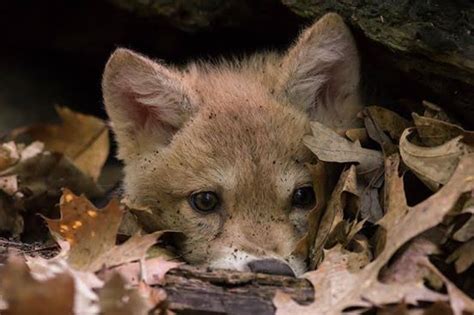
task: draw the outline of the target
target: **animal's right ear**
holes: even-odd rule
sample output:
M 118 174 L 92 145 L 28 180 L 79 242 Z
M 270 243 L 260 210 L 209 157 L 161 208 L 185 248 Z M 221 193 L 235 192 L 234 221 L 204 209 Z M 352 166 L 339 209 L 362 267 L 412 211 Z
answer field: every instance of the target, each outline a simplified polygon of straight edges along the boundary
M 119 147 L 118 156 L 122 159 L 127 159 L 148 148 L 156 149 L 169 143 L 173 135 L 181 128 L 192 113 L 196 103 L 191 91 L 182 80 L 179 72 L 168 68 L 132 51 L 125 49 L 117 49 L 112 55 L 107 63 L 103 76 L 102 87 L 105 106 L 112 123 L 112 127 Z

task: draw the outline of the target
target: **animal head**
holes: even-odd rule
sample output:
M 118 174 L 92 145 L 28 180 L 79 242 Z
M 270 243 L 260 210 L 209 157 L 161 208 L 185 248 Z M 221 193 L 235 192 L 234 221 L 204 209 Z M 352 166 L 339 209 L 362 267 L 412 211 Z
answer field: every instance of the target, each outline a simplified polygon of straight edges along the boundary
M 292 255 L 293 249 L 307 230 L 307 215 L 316 203 L 311 175 L 304 164 L 314 162 L 314 157 L 301 141 L 302 137 L 310 132 L 309 123 L 313 120 L 318 120 L 336 129 L 344 129 L 353 124 L 358 107 L 359 60 L 352 36 L 340 17 L 329 13 L 304 31 L 294 45 L 284 54 L 266 53 L 231 62 L 207 63 L 192 63 L 183 69 L 172 68 L 126 49 L 117 49 L 107 62 L 102 83 L 105 106 L 112 123 L 118 146 L 118 156 L 125 164 L 124 190 L 128 206 L 135 210 L 147 230 L 169 229 L 182 231 L 187 237 L 180 245 L 181 254 L 188 262 L 219 268 L 260 271 L 272 273 L 302 273 L 305 269 L 305 257 Z

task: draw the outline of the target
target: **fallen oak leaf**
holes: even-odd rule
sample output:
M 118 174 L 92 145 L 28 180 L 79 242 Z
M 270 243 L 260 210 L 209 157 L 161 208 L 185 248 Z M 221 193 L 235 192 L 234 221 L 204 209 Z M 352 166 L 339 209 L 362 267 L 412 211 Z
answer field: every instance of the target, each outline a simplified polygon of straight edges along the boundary
M 26 262 L 30 270 L 31 274 L 36 280 L 45 281 L 56 277 L 61 274 L 69 274 L 74 280 L 75 293 L 74 296 L 74 314 L 97 314 L 99 309 L 97 304 L 98 296 L 94 291 L 104 286 L 104 284 L 94 273 L 78 271 L 71 268 L 64 257 L 56 257 L 52 259 L 45 259 L 39 256 L 33 257 L 25 256 Z
M 378 269 L 372 269 L 373 263 L 368 265 L 364 269 L 365 257 L 359 257 L 360 254 L 343 250 L 339 245 L 325 252 L 325 258 L 317 270 L 306 274 L 305 278 L 312 282 L 315 292 L 315 300 L 313 304 L 303 306 L 298 304 L 281 291 L 277 291 L 273 301 L 277 310 L 276 315 L 291 314 L 341 314 L 347 308 L 367 308 L 405 301 L 412 304 L 420 300 L 429 301 L 446 300 L 446 296 L 430 290 L 423 286 L 421 281 L 414 281 L 405 283 L 385 284 L 377 280 Z
M 442 185 L 446 184 L 453 173 L 461 157 L 469 153 L 474 152 L 474 147 L 463 142 L 463 136 L 458 136 L 439 146 L 433 147 L 422 147 L 409 142 L 408 137 L 414 130 L 414 128 L 409 128 L 405 130 L 400 139 L 400 153 L 404 163 L 412 170 L 415 175 L 431 189 L 435 192 Z
M 313 135 L 303 137 L 303 143 L 321 160 L 327 162 L 332 162 L 345 163 L 354 162 L 358 163 L 357 168 L 359 174 L 368 173 L 378 169 L 379 167 L 383 165 L 383 157 L 381 152 L 364 148 L 361 147 L 359 143 L 354 143 L 342 137 L 330 128 L 318 122 L 315 121 L 311 123 L 311 128 Z
M 472 314 L 474 313 L 474 300 L 472 299 L 459 289 L 447 278 L 430 262 L 426 261 L 425 263 L 426 267 L 430 268 L 432 272 L 442 279 L 446 286 L 448 292 L 450 305 L 452 310 L 455 315 Z
M 143 258 L 148 250 L 164 232 L 157 232 L 143 236 L 134 235 L 123 244 L 116 246 L 116 237 L 123 213 L 118 201 L 113 199 L 103 210 L 97 210 L 89 200 L 82 196 L 80 197 L 65 189 L 60 201 L 61 219 L 57 220 L 46 219 L 49 228 L 52 233 L 63 238 L 68 242 L 70 249 L 60 242 L 60 246 L 65 249 L 68 263 L 74 268 L 78 270 L 94 272 L 104 267 L 112 267 Z
M 45 144 L 47 150 L 54 152 L 59 152 L 69 157 L 74 164 L 85 174 L 92 177 L 96 182 L 109 153 L 109 138 L 108 129 L 106 123 L 100 119 L 96 117 L 75 112 L 65 107 L 56 107 L 56 111 L 62 120 L 61 124 L 38 125 L 26 128 L 26 133 L 30 135 L 33 139 L 41 141 Z
M 274 299 L 274 303 L 277 309 L 277 314 L 339 314 L 348 307 L 366 307 L 383 304 L 396 303 L 411 297 L 416 300 L 426 300 L 441 299 L 442 296 L 421 286 L 417 283 L 398 284 L 395 289 L 392 285 L 380 283 L 378 277 L 381 268 L 385 266 L 393 255 L 405 244 L 419 234 L 439 224 L 450 211 L 461 195 L 474 189 L 474 155 L 469 155 L 462 158 L 455 172 L 449 182 L 438 192 L 423 202 L 413 207 L 407 207 L 402 177 L 398 177 L 399 155 L 393 155 L 386 160 L 386 171 L 388 178 L 386 182 L 389 200 L 387 213 L 379 223 L 385 231 L 385 243 L 377 258 L 358 272 L 349 272 L 348 255 L 353 255 L 357 253 L 348 253 L 344 254 L 334 248 L 327 254 L 319 269 L 305 275 L 311 282 L 315 288 L 315 300 L 313 304 L 303 306 L 296 303 L 283 293 L 278 292 Z M 456 314 L 460 315 L 462 310 L 473 311 L 466 301 L 467 297 L 453 285 L 450 290 L 454 290 L 463 302 L 462 307 L 453 308 Z
M 10 256 L 7 264 L 0 269 L 0 293 L 8 305 L 7 309 L 2 311 L 2 314 L 11 315 L 36 314 L 41 315 L 62 315 L 73 314 L 74 296 L 74 282 L 72 277 L 66 273 L 59 274 L 55 277 L 44 281 L 39 281 L 33 278 L 26 264 L 22 258 L 18 257 Z

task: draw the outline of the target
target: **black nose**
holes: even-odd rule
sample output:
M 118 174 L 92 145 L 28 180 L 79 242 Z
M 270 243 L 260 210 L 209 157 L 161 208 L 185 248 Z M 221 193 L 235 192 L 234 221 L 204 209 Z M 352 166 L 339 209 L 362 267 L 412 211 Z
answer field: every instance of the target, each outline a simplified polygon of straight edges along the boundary
M 252 272 L 269 274 L 278 275 L 290 276 L 295 277 L 295 275 L 293 271 L 287 263 L 274 259 L 263 259 L 261 260 L 256 260 L 252 261 L 247 264 Z

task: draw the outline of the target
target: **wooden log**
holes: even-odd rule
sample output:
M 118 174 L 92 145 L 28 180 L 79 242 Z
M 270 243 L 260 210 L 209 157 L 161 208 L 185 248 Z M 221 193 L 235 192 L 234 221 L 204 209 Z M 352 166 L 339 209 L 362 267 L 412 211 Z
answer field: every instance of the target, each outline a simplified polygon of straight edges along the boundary
M 272 301 L 276 291 L 280 290 L 288 294 L 301 304 L 310 304 L 314 299 L 314 291 L 312 286 L 307 280 L 290 277 L 221 270 L 210 270 L 188 266 L 182 266 L 168 272 L 165 278 L 166 284 L 162 286 L 168 294 L 169 309 L 179 314 L 227 314 L 244 315 L 251 314 L 274 314 L 275 310 Z

